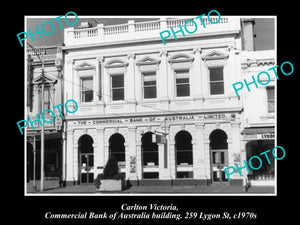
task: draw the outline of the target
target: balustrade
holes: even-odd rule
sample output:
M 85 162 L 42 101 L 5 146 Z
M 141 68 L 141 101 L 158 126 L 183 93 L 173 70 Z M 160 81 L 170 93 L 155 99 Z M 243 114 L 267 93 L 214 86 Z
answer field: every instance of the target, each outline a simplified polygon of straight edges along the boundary
M 150 21 L 142 22 L 136 22 L 132 21 L 132 20 L 125 24 L 112 25 L 108 26 L 103 26 L 103 24 L 98 24 L 97 27 L 88 28 L 80 29 L 75 29 L 72 27 L 65 29 L 65 44 L 66 46 L 70 45 L 98 43 L 109 42 L 115 40 L 131 40 L 141 38 L 141 39 L 159 37 L 159 32 L 163 30 L 173 27 L 175 30 L 179 25 L 183 26 L 187 20 L 195 20 L 196 23 L 199 24 L 199 19 L 187 18 L 180 18 L 178 19 L 166 19 Z M 203 17 L 206 28 L 201 30 L 201 33 L 219 31 L 240 30 L 240 22 L 239 18 L 229 17 L 224 18 L 222 17 L 218 23 L 214 24 L 210 23 L 207 18 Z M 193 27 L 194 23 L 191 22 L 186 24 L 187 27 Z M 219 18 L 211 17 L 211 20 L 215 22 Z

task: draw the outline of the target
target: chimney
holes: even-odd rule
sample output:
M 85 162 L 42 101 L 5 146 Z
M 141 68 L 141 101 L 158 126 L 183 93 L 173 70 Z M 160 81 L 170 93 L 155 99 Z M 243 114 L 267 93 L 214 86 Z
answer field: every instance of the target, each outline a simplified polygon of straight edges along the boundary
M 92 24 L 89 22 L 81 22 L 81 23 L 78 27 L 78 29 L 83 29 L 92 27 Z
M 254 30 L 253 28 L 255 24 L 255 20 L 252 18 L 243 18 L 241 19 L 242 25 L 242 50 L 249 51 L 254 51 L 254 36 L 255 38 Z

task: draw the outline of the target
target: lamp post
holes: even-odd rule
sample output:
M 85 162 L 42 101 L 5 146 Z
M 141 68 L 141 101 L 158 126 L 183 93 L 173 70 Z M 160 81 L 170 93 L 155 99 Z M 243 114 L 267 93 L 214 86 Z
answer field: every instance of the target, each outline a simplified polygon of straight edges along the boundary
M 41 132 L 41 174 L 40 187 L 40 191 L 44 191 L 44 125 L 43 121 L 42 119 Z M 42 62 L 42 81 L 41 94 L 42 102 L 41 110 L 43 113 L 44 109 L 44 62 Z
M 44 191 L 44 125 L 43 121 L 42 119 L 41 130 L 41 167 L 40 176 L 41 174 L 40 183 L 40 191 Z M 43 57 L 43 61 L 39 55 L 41 54 L 36 50 L 36 49 L 27 42 L 27 43 L 33 50 L 34 51 L 41 62 L 42 66 L 41 71 L 41 86 L 42 84 L 41 91 L 42 104 L 41 108 L 42 112 L 44 111 L 44 54 Z
M 36 192 L 37 188 L 36 190 L 36 137 L 34 134 L 33 139 L 33 192 Z

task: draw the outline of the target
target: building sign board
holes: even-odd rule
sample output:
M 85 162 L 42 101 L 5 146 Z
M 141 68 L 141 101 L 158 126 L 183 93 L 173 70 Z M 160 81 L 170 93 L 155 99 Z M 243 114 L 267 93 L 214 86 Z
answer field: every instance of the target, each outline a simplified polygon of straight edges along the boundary
M 263 134 L 250 134 L 244 135 L 244 139 L 247 140 L 257 140 L 261 139 L 266 140 L 271 140 L 275 139 L 275 133 L 265 133 Z
M 200 114 L 188 115 L 156 116 L 141 117 L 119 118 L 102 119 L 88 120 L 72 120 L 68 121 L 68 125 L 71 126 L 89 126 L 107 124 L 124 124 L 139 123 L 156 122 L 160 123 L 166 120 L 166 122 L 187 121 L 208 120 L 221 120 L 232 121 L 236 119 L 237 114 L 235 113 L 223 113 L 221 114 Z

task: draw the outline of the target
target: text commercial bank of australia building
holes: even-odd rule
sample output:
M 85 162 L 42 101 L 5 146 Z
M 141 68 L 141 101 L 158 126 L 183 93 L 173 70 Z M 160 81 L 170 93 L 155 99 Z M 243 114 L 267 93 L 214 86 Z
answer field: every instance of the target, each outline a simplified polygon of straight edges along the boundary
M 206 185 L 217 183 L 242 184 L 242 178 L 237 171 L 229 182 L 223 169 L 236 163 L 243 166 L 242 162 L 265 148 L 274 147 L 274 111 L 268 111 L 268 104 L 274 105 L 274 81 L 259 90 L 255 95 L 264 96 L 257 101 L 253 92 L 237 97 L 231 85 L 253 70 L 257 71 L 270 61 L 272 66 L 275 61 L 274 50 L 262 59 L 262 64 L 257 63 L 260 54 L 248 55 L 246 49 L 253 50 L 253 20 L 223 16 L 217 24 L 211 24 L 205 17 L 206 28 L 199 26 L 197 32 L 183 37 L 181 31 L 176 34 L 177 40 L 171 37 L 163 44 L 158 32 L 172 27 L 175 31 L 186 22 L 188 18 L 157 20 L 137 23 L 132 20 L 125 24 L 109 26 L 98 25 L 94 28 L 88 23 L 83 23 L 77 28 L 72 27 L 64 29 L 63 65 L 64 99 L 74 99 L 78 104 L 78 110 L 74 113 L 65 113 L 65 132 L 63 148 L 63 179 L 68 184 L 92 183 L 97 174 L 102 172 L 110 153 L 115 156 L 121 171 L 132 185 L 160 184 L 165 185 L 189 184 Z M 274 181 L 274 170 L 268 168 L 255 175 L 255 171 L 251 171 L 252 179 Z M 194 23 L 187 23 L 187 29 L 193 30 Z M 271 135 L 270 140 L 264 140 L 265 135 Z M 250 43 L 247 38 L 247 33 L 251 32 Z M 270 96 L 273 89 L 273 103 Z

